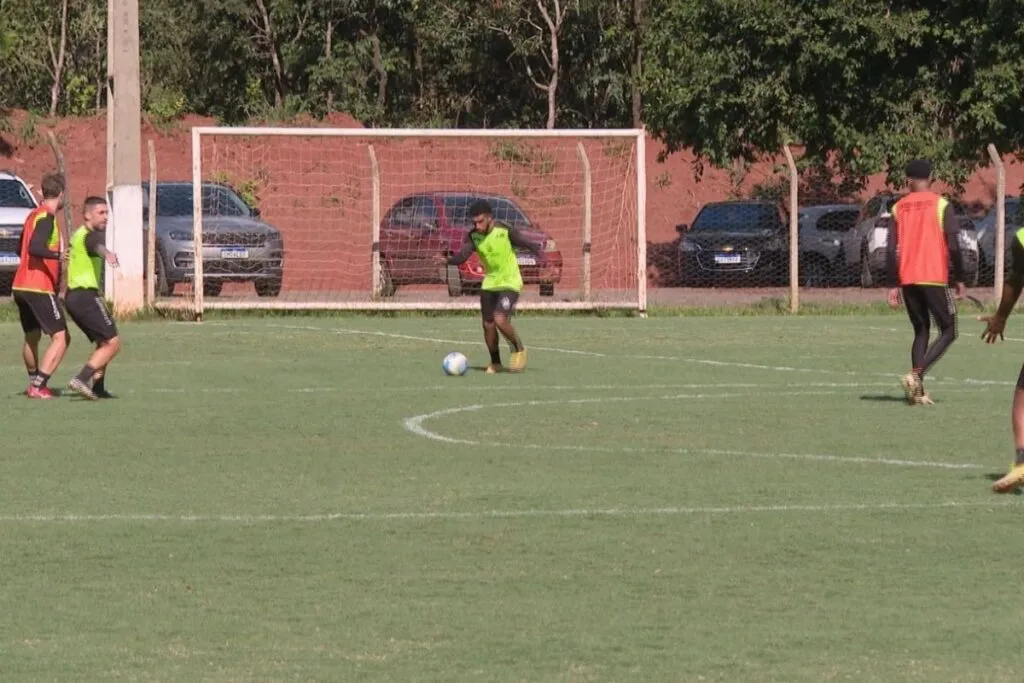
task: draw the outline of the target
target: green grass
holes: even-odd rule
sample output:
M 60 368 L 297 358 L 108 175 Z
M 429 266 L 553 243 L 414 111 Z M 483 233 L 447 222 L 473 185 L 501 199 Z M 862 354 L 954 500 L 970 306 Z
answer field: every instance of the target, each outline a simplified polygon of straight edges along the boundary
M 990 479 L 1012 459 L 1008 406 L 1024 346 L 1017 340 L 986 348 L 966 315 L 961 338 L 936 369 L 930 388 L 937 405 L 913 409 L 901 404 L 895 376 L 907 366 L 909 324 L 899 315 L 875 316 L 568 318 L 522 317 L 518 324 L 532 350 L 526 374 L 445 378 L 438 367 L 445 351 L 462 349 L 476 366 L 487 360 L 472 318 L 281 317 L 204 323 L 135 322 L 122 325 L 126 348 L 109 373 L 116 402 L 28 401 L 23 396 L 16 324 L 1 324 L 3 465 L 0 490 L 0 681 L 22 681 L 1017 681 L 1021 618 L 1014 591 L 1020 580 L 1021 504 L 989 493 Z M 54 384 L 61 387 L 86 358 L 80 333 Z M 1024 322 L 1013 320 L 1008 335 L 1024 338 Z

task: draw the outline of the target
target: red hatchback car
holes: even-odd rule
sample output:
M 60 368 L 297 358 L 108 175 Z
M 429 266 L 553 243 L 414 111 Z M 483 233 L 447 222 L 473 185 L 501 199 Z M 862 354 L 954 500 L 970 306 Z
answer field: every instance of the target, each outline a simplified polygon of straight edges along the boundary
M 541 296 L 552 296 L 561 277 L 563 261 L 553 239 L 539 229 L 511 199 L 498 195 L 461 192 L 435 191 L 409 195 L 396 202 L 383 218 L 380 228 L 380 241 L 382 294 L 392 296 L 398 285 L 447 283 L 449 296 L 457 296 L 478 291 L 485 274 L 475 253 L 463 265 L 438 268 L 433 260 L 436 255 L 457 253 L 461 249 L 467 231 L 473 227 L 467 208 L 476 200 L 486 200 L 491 204 L 496 220 L 522 231 L 528 239 L 542 245 L 546 256 L 546 265 L 542 269 L 532 253 L 516 250 L 524 284 L 538 284 Z

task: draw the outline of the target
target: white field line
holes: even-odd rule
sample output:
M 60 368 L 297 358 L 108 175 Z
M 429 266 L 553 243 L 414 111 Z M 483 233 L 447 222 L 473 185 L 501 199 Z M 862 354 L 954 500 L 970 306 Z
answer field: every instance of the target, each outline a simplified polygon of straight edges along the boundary
M 828 374 L 856 377 L 874 377 L 899 378 L 898 373 L 864 372 L 801 367 L 782 365 L 772 365 L 668 355 L 626 354 L 611 354 L 564 348 L 528 345 L 528 349 L 557 353 L 598 358 L 615 358 L 666 361 L 720 367 L 729 367 L 780 372 Z M 273 323 L 263 323 L 260 327 L 268 328 L 342 335 L 365 336 L 448 345 L 467 345 L 479 343 L 479 340 L 452 339 L 384 332 L 382 331 L 335 327 L 322 327 L 307 325 L 292 325 Z M 982 382 L 997 384 L 1012 385 L 1016 382 L 1001 382 L 997 381 L 931 377 L 930 383 L 945 382 Z M 211 322 L 206 325 L 224 325 L 229 323 Z
M 947 501 L 932 503 L 859 503 L 819 505 L 787 504 L 752 506 L 690 506 L 542 509 L 461 511 L 364 512 L 309 514 L 41 514 L 0 514 L 0 524 L 75 524 L 98 523 L 220 523 L 241 525 L 267 523 L 320 523 L 340 521 L 365 522 L 410 521 L 443 521 L 533 518 L 618 518 L 745 514 L 758 513 L 813 513 L 903 511 L 947 509 L 993 509 L 1016 506 L 1017 502 L 1011 499 L 986 501 Z
M 640 401 L 667 401 L 687 399 L 699 400 L 703 399 L 746 398 L 759 395 L 747 392 L 730 394 L 681 394 L 658 396 L 611 397 L 522 401 L 486 404 L 473 404 L 438 410 L 406 418 L 403 422 L 404 429 L 417 436 L 443 443 L 475 446 L 500 447 L 522 450 L 592 452 L 615 452 L 641 454 L 652 453 L 665 453 L 685 455 L 703 455 L 820 461 L 958 470 L 983 468 L 980 464 L 886 458 L 882 457 L 848 456 L 825 454 L 760 452 L 718 449 L 678 448 L 604 447 L 600 446 L 485 442 L 473 439 L 450 437 L 428 429 L 425 424 L 430 421 L 459 414 L 499 408 L 511 408 L 554 405 L 558 406 Z M 798 392 L 773 392 L 761 395 L 766 397 L 812 395 L 835 395 L 837 391 L 802 391 Z
M 440 392 L 465 393 L 475 392 L 514 391 L 530 392 L 545 391 L 580 391 L 698 389 L 755 389 L 778 390 L 804 388 L 893 388 L 892 382 L 863 382 L 839 383 L 823 382 L 778 384 L 752 383 L 666 384 L 646 384 L 642 385 L 612 384 L 577 385 L 510 384 L 497 386 L 459 382 L 457 378 L 452 378 L 444 384 L 388 387 L 344 386 L 339 385 L 274 389 L 283 393 L 334 393 L 361 394 L 366 393 L 385 394 Z M 238 387 L 159 387 L 128 390 L 124 393 L 158 393 L 162 394 L 193 393 L 230 394 L 262 391 L 265 387 L 254 385 L 250 388 Z M 950 386 L 945 391 L 982 391 L 985 386 Z

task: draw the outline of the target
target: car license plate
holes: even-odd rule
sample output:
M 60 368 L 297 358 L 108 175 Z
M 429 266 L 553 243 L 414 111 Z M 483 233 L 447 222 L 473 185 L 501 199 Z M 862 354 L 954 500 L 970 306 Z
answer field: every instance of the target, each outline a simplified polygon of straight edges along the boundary
M 517 255 L 517 260 L 518 264 L 523 265 L 536 265 L 536 259 L 534 256 L 526 254 Z
M 719 264 L 737 264 L 741 263 L 742 259 L 740 254 L 719 254 L 714 257 L 715 262 Z
M 242 248 L 226 248 L 221 250 L 221 257 L 224 259 L 244 259 L 249 257 L 248 249 Z
M 0 253 L 0 266 L 10 266 L 15 267 L 19 265 L 20 259 L 18 255 L 13 253 Z

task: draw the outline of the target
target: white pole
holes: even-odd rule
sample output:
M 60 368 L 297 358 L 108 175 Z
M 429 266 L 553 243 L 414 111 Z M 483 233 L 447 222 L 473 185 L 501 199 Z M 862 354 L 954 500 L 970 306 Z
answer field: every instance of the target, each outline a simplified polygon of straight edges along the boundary
M 636 137 L 637 143 L 636 148 L 637 160 L 636 177 L 637 187 L 637 239 L 638 261 L 637 265 L 638 309 L 641 316 L 646 318 L 647 312 L 647 255 L 646 232 L 647 185 L 646 172 L 646 132 L 639 130 Z
M 582 247 L 583 265 L 583 301 L 590 301 L 592 296 L 591 262 L 592 258 L 592 213 L 593 209 L 592 194 L 592 181 L 591 168 L 584 144 L 578 141 L 577 146 L 578 155 L 583 168 L 583 206 L 584 210 L 583 219 L 583 243 Z
M 154 143 L 151 138 L 148 142 L 149 170 L 149 179 L 148 194 L 149 198 L 148 219 L 147 244 L 146 275 L 146 299 L 147 305 L 152 306 L 155 300 L 155 279 L 156 241 L 156 194 L 157 172 L 155 149 Z
M 356 128 L 315 128 L 204 126 L 196 128 L 204 135 L 269 136 L 349 137 L 362 138 L 372 137 L 387 138 L 398 141 L 404 138 L 472 138 L 476 137 L 543 138 L 571 138 L 575 137 L 600 138 L 638 138 L 645 133 L 639 129 L 435 129 L 375 128 L 370 129 Z
M 371 251 L 372 265 L 372 298 L 381 297 L 380 227 L 381 215 L 381 192 L 379 166 L 373 145 L 367 146 L 371 165 L 372 187 L 371 228 L 372 242 Z
M 790 312 L 797 313 L 799 306 L 799 186 L 798 174 L 794 158 L 789 145 L 785 144 L 783 149 L 789 170 L 790 193 L 789 198 L 789 270 Z
M 997 185 L 996 214 L 993 255 L 994 277 L 994 298 L 997 303 L 1001 298 L 1005 268 L 1004 264 L 1005 254 L 1005 166 L 994 144 L 988 144 L 988 153 L 997 170 Z
M 193 280 L 195 316 L 196 321 L 201 321 L 204 309 L 203 280 L 204 276 L 202 255 L 203 251 L 203 235 L 202 178 L 201 155 L 201 132 L 199 128 L 192 128 L 192 174 L 193 202 L 194 280 Z

